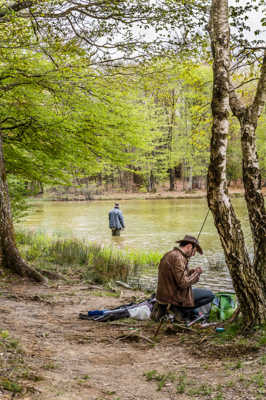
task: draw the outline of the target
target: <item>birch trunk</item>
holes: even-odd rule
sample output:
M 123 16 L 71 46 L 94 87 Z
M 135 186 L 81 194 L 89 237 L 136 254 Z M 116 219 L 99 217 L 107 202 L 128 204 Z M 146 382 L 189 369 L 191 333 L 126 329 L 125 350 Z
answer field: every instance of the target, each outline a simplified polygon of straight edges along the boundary
M 0 265 L 9 269 L 21 276 L 27 276 L 36 281 L 41 282 L 46 282 L 46 278 L 42 276 L 39 272 L 28 266 L 24 260 L 21 257 L 15 243 L 13 223 L 12 221 L 8 191 L 4 162 L 2 140 L 1 130 L 0 133 Z
M 258 119 L 264 107 L 266 99 L 266 52 L 265 50 L 261 69 L 261 73 L 253 103 L 249 106 L 245 107 L 237 95 L 231 83 L 230 88 L 230 105 L 234 115 L 238 118 L 241 129 L 242 156 L 243 162 L 242 166 L 243 172 L 243 180 L 245 191 L 245 197 L 247 205 L 250 225 L 253 239 L 254 249 L 254 267 L 255 271 L 258 276 L 263 287 L 264 295 L 266 298 L 266 216 L 263 195 L 261 189 L 261 177 L 256 146 L 256 131 Z
M 211 10 L 209 30 L 211 41 L 213 57 L 213 88 L 212 109 L 213 119 L 210 162 L 208 173 L 207 192 L 208 205 L 212 212 L 214 220 L 224 251 L 226 260 L 232 279 L 234 288 L 238 298 L 245 328 L 248 329 L 254 325 L 264 323 L 266 319 L 266 313 L 265 300 L 261 286 L 257 275 L 251 262 L 245 245 L 244 238 L 240 223 L 235 214 L 228 192 L 228 186 L 226 176 L 226 156 L 229 127 L 229 75 L 230 59 L 229 44 L 230 36 L 228 20 L 228 0 L 213 0 Z

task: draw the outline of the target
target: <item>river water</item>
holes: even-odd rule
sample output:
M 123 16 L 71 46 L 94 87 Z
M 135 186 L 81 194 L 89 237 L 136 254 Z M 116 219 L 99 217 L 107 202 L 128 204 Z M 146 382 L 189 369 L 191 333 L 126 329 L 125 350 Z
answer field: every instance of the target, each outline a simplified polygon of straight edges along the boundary
M 183 238 L 186 233 L 197 237 L 208 210 L 206 199 L 168 199 L 164 200 L 124 200 L 119 203 L 124 216 L 126 228 L 119 237 L 112 237 L 108 225 L 108 212 L 113 206 L 114 201 L 77 201 L 67 202 L 33 201 L 31 212 L 20 225 L 29 230 L 45 232 L 50 235 L 56 234 L 66 238 L 73 237 L 85 239 L 89 242 L 94 242 L 123 249 L 135 249 L 145 251 L 158 251 L 162 254 L 175 246 L 175 241 Z M 224 262 L 223 254 L 211 213 L 210 212 L 200 236 L 200 243 L 204 251 L 204 256 L 197 255 L 190 260 L 190 266 L 201 265 L 205 269 L 198 286 L 206 286 L 220 290 L 232 290 L 231 280 Z M 233 204 L 238 217 L 241 221 L 248 246 L 251 245 L 247 211 L 243 198 L 233 199 Z M 154 286 L 156 282 L 157 270 L 151 270 L 147 277 L 147 272 L 143 275 L 142 270 L 132 279 L 132 283 L 141 287 Z

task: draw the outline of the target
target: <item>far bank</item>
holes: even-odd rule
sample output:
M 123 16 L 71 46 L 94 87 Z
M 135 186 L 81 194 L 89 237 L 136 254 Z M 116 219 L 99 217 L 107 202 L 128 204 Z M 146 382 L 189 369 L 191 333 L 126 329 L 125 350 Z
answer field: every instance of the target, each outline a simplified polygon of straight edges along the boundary
M 116 201 L 127 200 L 144 200 L 177 199 L 204 199 L 207 195 L 206 191 L 199 190 L 185 191 L 172 191 L 162 190 L 154 192 L 133 192 L 111 191 L 106 192 L 90 189 L 92 188 L 66 187 L 61 186 L 49 189 L 43 193 L 40 193 L 32 197 L 31 199 L 54 201 L 73 201 L 104 200 L 112 200 Z M 229 191 L 231 198 L 239 198 L 244 197 L 244 192 L 243 188 L 235 187 L 231 187 Z M 262 187 L 262 191 L 264 198 L 266 195 L 266 187 Z

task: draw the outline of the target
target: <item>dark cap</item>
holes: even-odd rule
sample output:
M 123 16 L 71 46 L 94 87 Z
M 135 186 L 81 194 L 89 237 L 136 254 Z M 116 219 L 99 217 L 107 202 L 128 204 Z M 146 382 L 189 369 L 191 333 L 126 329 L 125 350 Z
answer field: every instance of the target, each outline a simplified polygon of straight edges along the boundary
M 115 203 L 114 206 L 115 208 L 119 208 L 119 203 Z
M 179 240 L 175 243 L 180 243 L 185 242 L 193 244 L 196 248 L 199 253 L 202 254 L 203 254 L 202 248 L 200 246 L 198 240 L 194 237 L 189 235 L 185 235 L 184 239 L 180 240 Z

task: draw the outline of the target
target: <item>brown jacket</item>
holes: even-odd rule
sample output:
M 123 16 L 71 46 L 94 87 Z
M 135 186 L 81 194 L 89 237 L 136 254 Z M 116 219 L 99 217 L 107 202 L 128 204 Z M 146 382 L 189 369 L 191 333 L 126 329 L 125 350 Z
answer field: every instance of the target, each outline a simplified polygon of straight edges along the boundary
M 193 269 L 189 270 L 188 267 L 188 260 L 184 253 L 180 249 L 175 247 L 175 248 L 164 255 L 159 264 L 158 279 L 156 298 L 159 303 L 172 304 L 183 307 L 194 307 L 194 302 L 192 294 L 192 284 L 196 283 L 199 279 L 200 274 Z

